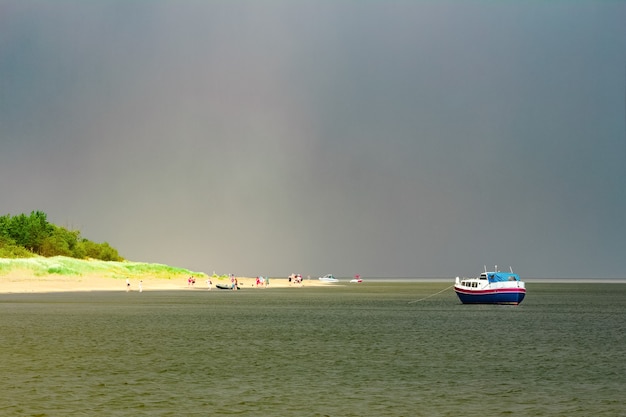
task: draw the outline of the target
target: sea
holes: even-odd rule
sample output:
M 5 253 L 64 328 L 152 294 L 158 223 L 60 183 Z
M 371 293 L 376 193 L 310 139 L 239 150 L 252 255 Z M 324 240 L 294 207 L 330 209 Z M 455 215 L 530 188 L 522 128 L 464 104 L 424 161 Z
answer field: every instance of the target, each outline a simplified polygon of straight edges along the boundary
M 527 282 L 527 297 L 520 306 L 461 305 L 449 282 L 382 281 L 309 287 L 298 288 L 245 288 L 239 291 L 194 289 L 172 291 L 0 294 L 0 416 L 474 416 L 626 416 L 626 287 L 625 283 Z

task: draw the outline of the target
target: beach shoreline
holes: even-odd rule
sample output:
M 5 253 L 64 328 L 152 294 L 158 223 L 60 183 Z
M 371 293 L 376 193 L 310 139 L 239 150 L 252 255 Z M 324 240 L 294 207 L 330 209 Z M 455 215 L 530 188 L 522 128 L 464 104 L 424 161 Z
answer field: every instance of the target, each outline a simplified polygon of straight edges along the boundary
M 52 274 L 41 276 L 36 276 L 29 271 L 14 270 L 0 276 L 0 294 L 21 293 L 85 292 L 104 291 L 134 291 L 177 290 L 201 290 L 208 291 L 207 277 L 196 277 L 195 284 L 189 285 L 187 276 L 180 276 L 169 278 L 142 277 L 129 279 L 130 285 L 127 289 L 126 279 L 122 278 L 104 277 L 98 274 L 88 275 L 60 275 Z M 316 279 L 306 279 L 300 284 L 290 283 L 288 278 L 276 278 L 270 277 L 268 286 L 256 286 L 256 277 L 236 277 L 240 289 L 261 290 L 275 288 L 298 288 L 310 286 L 318 286 L 333 285 L 321 282 Z M 222 279 L 211 278 L 212 284 L 212 291 L 222 291 L 216 288 L 216 284 L 230 284 L 229 279 Z

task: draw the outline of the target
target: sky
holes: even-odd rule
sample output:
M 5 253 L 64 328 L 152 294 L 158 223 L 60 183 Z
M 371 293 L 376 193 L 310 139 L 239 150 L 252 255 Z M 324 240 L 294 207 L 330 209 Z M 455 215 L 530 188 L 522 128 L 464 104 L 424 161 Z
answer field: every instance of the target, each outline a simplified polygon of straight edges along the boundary
M 45 211 L 50 222 L 75 230 L 94 242 L 108 242 L 128 260 L 162 263 L 208 273 L 283 276 L 298 272 L 305 276 L 437 277 L 476 276 L 486 266 L 512 267 L 521 277 L 626 278 L 626 1 L 518 1 L 284 0 L 86 1 L 0 0 L 0 215 Z

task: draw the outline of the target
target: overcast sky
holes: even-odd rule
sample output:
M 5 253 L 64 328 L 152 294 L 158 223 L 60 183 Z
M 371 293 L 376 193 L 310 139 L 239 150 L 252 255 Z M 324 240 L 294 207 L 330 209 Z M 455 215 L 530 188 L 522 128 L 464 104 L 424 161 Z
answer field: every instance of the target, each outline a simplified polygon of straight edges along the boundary
M 128 260 L 164 263 L 205 272 L 284 276 L 294 272 L 306 275 L 438 277 L 479 274 L 485 265 L 510 266 L 523 277 L 626 277 L 626 1 L 377 1 L 373 0 L 259 1 L 54 1 L 0 0 L 0 215 L 44 211 L 52 223 L 81 231 L 83 238 L 112 244 Z

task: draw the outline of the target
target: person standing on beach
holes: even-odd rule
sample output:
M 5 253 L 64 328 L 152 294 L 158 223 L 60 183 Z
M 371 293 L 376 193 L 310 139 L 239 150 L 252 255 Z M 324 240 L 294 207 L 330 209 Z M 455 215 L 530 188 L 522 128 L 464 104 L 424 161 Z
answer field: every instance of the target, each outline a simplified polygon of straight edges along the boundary
M 128 277 L 126 280 L 126 291 L 128 292 L 130 289 L 130 283 Z
M 142 280 L 140 280 L 139 283 L 139 291 L 141 294 L 142 290 Z
M 212 288 L 212 282 L 210 278 L 208 278 L 206 282 L 208 287 L 209 292 Z

